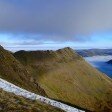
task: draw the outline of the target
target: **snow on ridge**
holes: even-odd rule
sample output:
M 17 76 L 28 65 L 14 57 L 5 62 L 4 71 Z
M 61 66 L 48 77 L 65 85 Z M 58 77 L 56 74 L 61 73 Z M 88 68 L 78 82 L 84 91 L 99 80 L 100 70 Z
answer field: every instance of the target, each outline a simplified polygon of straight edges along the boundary
M 36 94 L 28 91 L 19 87 L 14 85 L 14 84 L 8 82 L 0 78 L 0 88 L 1 88 L 5 91 L 13 93 L 17 95 L 19 95 L 32 100 L 38 100 L 45 103 L 53 106 L 61 109 L 67 112 L 86 112 L 81 110 L 80 110 L 76 108 L 70 106 L 63 103 L 57 102 L 59 101 L 52 100 L 50 99 Z

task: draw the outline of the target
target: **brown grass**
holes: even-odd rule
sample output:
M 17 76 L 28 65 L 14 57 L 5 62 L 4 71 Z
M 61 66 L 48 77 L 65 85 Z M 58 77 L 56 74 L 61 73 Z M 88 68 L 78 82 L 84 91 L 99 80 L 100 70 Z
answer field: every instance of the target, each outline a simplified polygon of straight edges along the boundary
M 11 93 L 8 93 L 0 89 L 0 112 L 65 112 L 61 110 L 46 104 L 42 103 L 38 101 L 34 101 L 26 99 L 20 96 L 17 96 Z

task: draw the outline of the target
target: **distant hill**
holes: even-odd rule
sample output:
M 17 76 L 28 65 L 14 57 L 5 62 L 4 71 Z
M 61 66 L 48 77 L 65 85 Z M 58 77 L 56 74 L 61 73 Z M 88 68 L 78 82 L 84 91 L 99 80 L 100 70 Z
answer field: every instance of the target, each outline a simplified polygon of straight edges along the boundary
M 100 55 L 102 56 L 103 55 L 112 55 L 112 49 L 90 49 L 86 50 L 76 50 L 77 53 L 83 57 L 88 57 Z
M 111 112 L 112 108 L 111 106 L 112 104 L 112 80 L 105 75 L 94 68 L 90 65 L 79 55 L 72 49 L 67 47 L 68 48 L 61 49 L 54 51 L 50 50 L 44 51 L 19 51 L 13 54 L 16 59 L 24 66 L 31 75 L 39 84 L 45 91 L 48 96 L 49 97 L 60 101 L 65 102 L 71 105 L 77 106 L 91 111 L 104 112 Z
M 41 88 L 36 80 L 34 80 L 34 79 L 25 67 L 17 60 L 15 58 L 11 53 L 6 50 L 1 46 L 0 47 L 0 77 L 7 80 L 8 81 L 14 83 L 14 84 L 24 88 L 28 90 L 30 90 L 37 93 L 45 96 L 46 95 L 45 91 Z
M 112 64 L 112 60 L 110 60 L 106 63 L 111 64 Z

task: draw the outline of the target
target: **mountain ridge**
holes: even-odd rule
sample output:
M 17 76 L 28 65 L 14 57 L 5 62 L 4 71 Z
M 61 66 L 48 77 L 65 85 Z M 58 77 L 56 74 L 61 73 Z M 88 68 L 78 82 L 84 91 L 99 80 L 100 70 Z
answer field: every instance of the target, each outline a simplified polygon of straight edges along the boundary
M 21 50 L 23 51 L 18 51 L 14 53 L 14 55 L 17 59 L 21 59 L 20 56 L 21 58 L 21 54 L 23 58 L 22 59 L 24 58 L 24 60 L 21 60 L 20 61 L 24 62 L 25 59 L 27 61 L 29 60 L 26 58 L 31 58 L 32 62 L 34 60 L 35 61 L 36 60 L 41 61 L 45 60 L 43 61 L 49 61 L 49 59 L 53 61 L 62 61 L 66 60 L 67 61 L 68 60 L 69 61 L 73 59 L 73 58 L 80 58 L 81 59 L 79 55 L 72 50 L 71 48 L 68 47 L 54 51 L 53 50 L 49 50 L 43 51 L 44 50 L 33 51 L 25 51 Z M 77 54 L 76 57 L 74 57 L 74 54 Z
M 49 97 L 53 99 L 60 100 L 84 108 L 88 110 L 95 111 L 95 110 L 103 112 L 105 109 L 108 111 L 112 110 L 108 103 L 109 101 L 111 104 L 112 99 L 109 98 L 111 98 L 112 88 L 111 90 L 112 84 L 112 80 L 104 74 L 100 72 L 87 63 L 85 60 L 72 49 L 68 47 L 54 51 L 50 50 L 44 51 L 27 51 L 17 52 L 13 54 L 17 60 L 19 60 L 26 68 L 32 75 L 46 92 L 48 96 Z M 98 107 L 102 106 L 101 107 L 101 108 Z

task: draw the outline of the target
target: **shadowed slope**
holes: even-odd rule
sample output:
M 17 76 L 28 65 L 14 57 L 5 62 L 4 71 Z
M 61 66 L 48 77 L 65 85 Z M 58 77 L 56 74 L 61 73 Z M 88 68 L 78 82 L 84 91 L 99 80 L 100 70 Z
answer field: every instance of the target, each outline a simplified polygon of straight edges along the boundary
M 20 51 L 15 53 L 14 55 L 22 64 L 26 66 L 27 69 L 32 75 L 39 83 L 46 92 L 49 97 L 69 103 L 92 111 L 98 111 L 100 112 L 111 111 L 112 99 L 112 81 L 106 75 L 101 73 L 91 66 L 80 56 L 76 53 L 70 48 L 65 48 L 55 51 L 28 51 L 30 52 L 24 51 Z
M 2 47 L 0 45 L 0 77 L 9 81 L 10 82 L 11 82 L 21 87 L 25 88 L 29 90 L 31 90 L 39 94 L 46 95 L 44 91 L 38 84 L 34 79 L 32 76 L 31 78 L 31 76 L 22 64 L 18 61 L 17 61 L 13 55 L 7 51 Z

